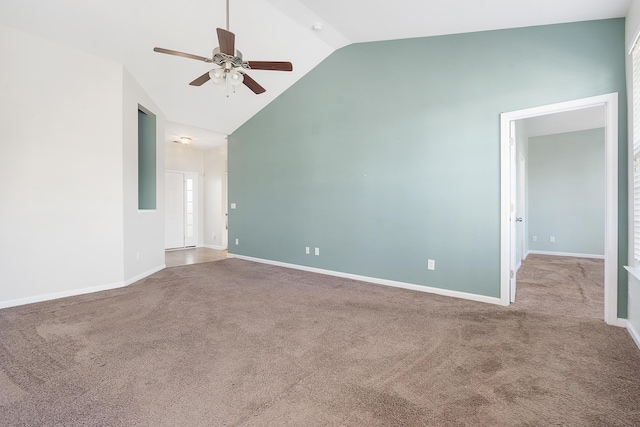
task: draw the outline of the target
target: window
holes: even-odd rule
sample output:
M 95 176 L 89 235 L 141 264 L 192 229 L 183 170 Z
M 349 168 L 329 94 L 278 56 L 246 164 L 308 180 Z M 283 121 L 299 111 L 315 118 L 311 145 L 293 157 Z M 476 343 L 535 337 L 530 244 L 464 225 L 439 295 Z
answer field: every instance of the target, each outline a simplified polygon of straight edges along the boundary
M 193 182 L 195 181 L 191 178 L 186 178 L 186 224 L 185 237 L 190 238 L 194 238 L 194 187 Z
M 156 210 L 156 116 L 139 109 L 138 112 L 138 210 Z
M 634 258 L 636 263 L 640 262 L 640 43 L 636 43 L 632 51 L 632 58 L 633 68 L 632 72 L 633 124 L 633 211 L 634 223 L 633 227 L 634 241 Z

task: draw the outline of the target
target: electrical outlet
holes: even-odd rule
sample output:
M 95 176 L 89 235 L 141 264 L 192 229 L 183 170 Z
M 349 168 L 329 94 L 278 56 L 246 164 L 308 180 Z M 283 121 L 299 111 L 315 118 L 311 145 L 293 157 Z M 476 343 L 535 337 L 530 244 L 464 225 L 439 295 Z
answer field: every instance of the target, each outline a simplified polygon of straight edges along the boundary
M 551 243 L 555 243 L 556 239 L 555 241 L 555 236 L 550 236 L 549 238 L 549 242 Z
M 215 240 L 216 239 L 216 235 L 214 231 L 212 234 L 212 239 Z
M 318 247 L 316 247 L 315 250 L 315 255 L 318 256 L 319 256 L 319 254 L 320 252 Z
M 308 247 L 306 247 L 305 252 L 307 255 L 310 254 L 310 248 Z
M 435 260 L 429 259 L 427 268 L 430 270 L 435 270 Z
M 231 203 L 230 205 L 231 209 L 236 209 L 236 203 Z
M 537 241 L 537 236 L 535 235 L 533 236 L 532 237 L 532 241 L 535 241 L 533 242 Z
M 239 245 L 239 239 L 236 238 L 235 240 L 235 244 L 238 245 Z

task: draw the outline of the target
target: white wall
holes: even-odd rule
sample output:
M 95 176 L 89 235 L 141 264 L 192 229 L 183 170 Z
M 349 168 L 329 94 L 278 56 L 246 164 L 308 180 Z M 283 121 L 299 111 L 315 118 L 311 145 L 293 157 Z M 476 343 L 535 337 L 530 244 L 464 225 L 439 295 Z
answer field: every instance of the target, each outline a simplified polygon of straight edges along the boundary
M 3 138 L 0 160 L 0 193 L 2 197 L 0 212 L 0 308 L 122 286 L 164 266 L 163 234 L 164 226 L 164 119 L 161 112 L 122 66 L 43 39 L 0 26 L 0 56 L 4 59 L 0 71 L 0 134 Z M 157 115 L 157 189 L 158 210 L 153 213 L 138 214 L 137 206 L 137 115 L 138 103 Z
M 630 273 L 629 277 L 628 304 L 628 327 L 640 348 L 640 281 L 635 279 Z M 629 119 L 628 121 L 629 147 L 629 165 L 628 169 L 630 173 L 629 188 L 633 188 L 632 179 L 633 163 L 633 157 L 631 148 L 633 139 L 633 118 L 632 76 L 631 57 L 627 55 L 626 67 L 627 85 L 628 115 Z M 626 38 L 627 52 L 629 52 L 640 30 L 640 0 L 633 0 L 626 18 Z M 634 252 L 633 247 L 634 238 L 633 233 L 633 195 L 630 193 L 629 210 L 629 265 L 634 267 L 634 261 L 633 256 Z
M 203 151 L 194 148 L 188 145 L 179 144 L 171 142 L 167 142 L 165 145 L 165 152 L 166 154 L 164 167 L 166 170 L 183 171 L 196 172 L 200 174 L 204 174 L 204 156 Z
M 225 249 L 228 247 L 226 223 L 227 219 L 227 177 L 226 169 L 227 155 L 227 146 L 225 145 L 207 150 L 204 154 L 205 179 L 204 180 L 204 203 L 205 219 L 204 242 L 205 246 L 217 249 Z
M 0 134 L 2 138 L 0 167 L 0 307 L 13 305 L 120 284 L 123 277 L 123 227 L 122 122 L 122 66 L 0 25 L 0 100 Z
M 165 155 L 164 134 L 164 117 L 162 113 L 127 70 L 123 70 L 123 84 L 121 90 L 123 95 L 121 120 L 123 124 L 123 131 L 121 137 L 123 153 L 123 192 L 124 204 L 122 213 L 124 220 L 123 228 L 124 248 L 124 279 L 127 284 L 163 268 L 165 263 L 164 254 L 164 167 Z M 156 116 L 156 210 L 149 212 L 138 212 L 138 111 L 139 105 L 143 107 Z

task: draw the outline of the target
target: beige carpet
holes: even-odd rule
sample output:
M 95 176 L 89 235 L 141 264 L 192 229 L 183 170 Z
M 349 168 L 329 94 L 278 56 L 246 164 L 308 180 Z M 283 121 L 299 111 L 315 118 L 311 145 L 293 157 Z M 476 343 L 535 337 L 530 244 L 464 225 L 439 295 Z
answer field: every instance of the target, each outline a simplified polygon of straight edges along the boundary
M 127 288 L 26 306 L 0 310 L 0 425 L 209 426 L 423 426 L 634 426 L 640 421 L 640 354 L 625 329 L 605 325 L 597 311 L 598 286 L 602 269 L 586 267 L 594 261 L 545 263 L 534 258 L 523 267 L 517 303 L 508 308 L 368 284 L 232 259 L 164 270 Z M 558 272 L 565 267 L 572 271 L 569 278 Z
M 598 259 L 563 257 L 533 254 L 529 255 L 519 270 L 517 276 L 516 308 L 533 311 L 551 314 L 560 314 L 593 319 L 604 319 L 604 260 Z

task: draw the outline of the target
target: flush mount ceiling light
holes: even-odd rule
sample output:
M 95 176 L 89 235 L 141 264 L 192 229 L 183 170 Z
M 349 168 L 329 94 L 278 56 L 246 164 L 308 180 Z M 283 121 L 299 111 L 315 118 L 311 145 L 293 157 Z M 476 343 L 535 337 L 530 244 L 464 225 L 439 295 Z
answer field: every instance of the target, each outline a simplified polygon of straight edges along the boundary
M 180 143 L 185 145 L 189 145 L 191 142 L 191 138 L 189 137 L 180 137 Z

